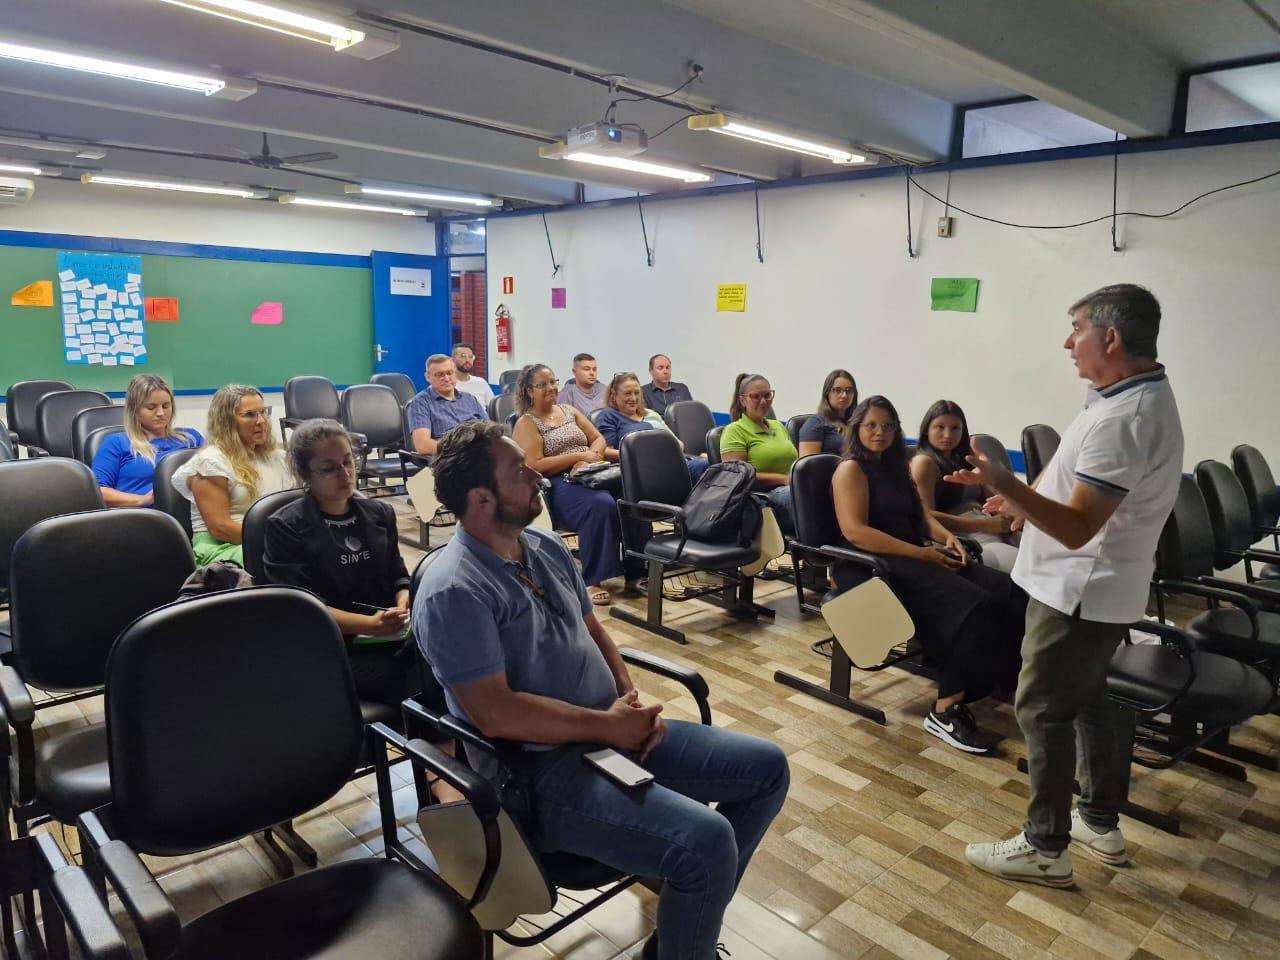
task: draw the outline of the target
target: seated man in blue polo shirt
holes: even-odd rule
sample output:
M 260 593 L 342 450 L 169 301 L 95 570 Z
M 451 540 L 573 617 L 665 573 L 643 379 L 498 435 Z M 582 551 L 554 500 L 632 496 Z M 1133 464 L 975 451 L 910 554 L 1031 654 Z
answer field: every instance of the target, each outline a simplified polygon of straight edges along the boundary
M 488 420 L 488 414 L 475 395 L 457 390 L 455 365 L 450 356 L 435 354 L 428 358 L 425 373 L 429 386 L 412 398 L 408 405 L 407 416 L 413 447 L 416 453 L 432 456 L 436 454 L 439 442 L 447 433 L 460 423 L 472 420 Z
M 541 475 L 526 465 L 523 450 L 494 423 L 471 423 L 456 428 L 440 444 L 434 467 L 437 495 L 459 520 L 457 533 L 425 575 L 413 606 L 414 634 L 446 693 L 449 709 L 478 727 L 486 736 L 523 742 L 528 750 L 533 842 L 540 850 L 568 852 L 594 859 L 623 872 L 662 879 L 656 934 L 644 948 L 643 958 L 715 960 L 722 918 L 751 857 L 783 803 L 790 780 L 786 757 L 778 746 L 766 740 L 696 723 L 661 720 L 661 705 L 643 703 L 612 640 L 595 615 L 578 568 L 557 534 L 526 527 L 540 512 Z M 610 746 L 645 766 L 655 781 L 637 788 L 623 787 L 584 761 L 583 753 Z

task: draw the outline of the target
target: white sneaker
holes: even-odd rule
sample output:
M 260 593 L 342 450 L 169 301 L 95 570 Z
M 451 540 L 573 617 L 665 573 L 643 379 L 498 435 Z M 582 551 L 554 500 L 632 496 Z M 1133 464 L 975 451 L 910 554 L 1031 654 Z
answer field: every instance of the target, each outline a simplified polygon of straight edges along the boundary
M 1118 828 L 1113 828 L 1103 833 L 1099 833 L 1082 818 L 1077 808 L 1072 808 L 1070 834 L 1072 841 L 1082 845 L 1087 853 L 1102 862 L 1111 865 L 1122 865 L 1128 862 L 1124 837 Z
M 1008 840 L 991 843 L 975 843 L 967 845 L 965 853 L 970 863 L 983 871 L 1004 879 L 1030 882 L 1052 887 L 1068 887 L 1073 885 L 1073 872 L 1069 852 L 1064 850 L 1055 857 L 1043 853 L 1029 843 L 1023 832 Z

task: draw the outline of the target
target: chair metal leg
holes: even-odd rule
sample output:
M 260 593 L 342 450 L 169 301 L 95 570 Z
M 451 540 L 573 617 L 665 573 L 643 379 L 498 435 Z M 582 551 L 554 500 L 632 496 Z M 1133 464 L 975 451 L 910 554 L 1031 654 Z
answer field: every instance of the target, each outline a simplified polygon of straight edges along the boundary
M 1176 818 L 1159 812 L 1130 800 L 1125 800 L 1121 805 L 1118 812 L 1126 817 L 1141 822 L 1172 835 L 1180 835 L 1180 821 Z M 1024 757 L 1017 760 L 1017 770 L 1024 774 L 1028 773 L 1028 762 Z M 1073 793 L 1078 795 L 1081 791 L 1079 782 L 1073 779 Z
M 254 839 L 267 857 L 278 876 L 282 879 L 287 879 L 294 876 L 295 870 L 293 863 L 286 853 L 277 843 L 272 829 L 269 828 L 253 835 Z
M 648 571 L 646 617 L 641 618 L 627 610 L 617 606 L 610 607 L 610 616 L 656 634 L 679 644 L 685 645 L 688 641 L 683 633 L 662 624 L 663 595 L 663 564 L 656 560 L 648 560 Z
M 289 850 L 308 868 L 315 868 L 318 864 L 318 853 L 309 843 L 296 832 L 292 819 L 276 825 L 273 829 Z
M 1230 729 L 1224 729 L 1204 744 L 1201 749 L 1206 750 L 1218 755 L 1272 771 L 1280 770 L 1280 758 L 1259 752 L 1230 742 Z
M 1247 770 L 1240 764 L 1211 754 L 1207 754 L 1198 749 L 1185 756 L 1185 761 L 1239 782 L 1248 782 Z
M 850 697 L 851 673 L 851 663 L 846 652 L 838 642 L 833 643 L 828 687 L 823 687 L 808 680 L 782 671 L 775 671 L 774 681 L 825 702 L 871 720 L 881 725 L 887 725 L 887 719 L 883 711 Z

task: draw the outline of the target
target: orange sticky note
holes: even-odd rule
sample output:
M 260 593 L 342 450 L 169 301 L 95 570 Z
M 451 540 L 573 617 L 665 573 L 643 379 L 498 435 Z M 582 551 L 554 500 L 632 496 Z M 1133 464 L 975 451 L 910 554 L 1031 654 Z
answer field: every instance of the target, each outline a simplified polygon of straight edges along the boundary
M 149 322 L 179 322 L 179 298 L 144 297 L 144 318 Z
M 40 307 L 54 307 L 53 281 L 49 280 L 40 280 L 29 284 L 12 294 L 10 301 L 11 306 Z
M 254 325 L 280 325 L 283 320 L 283 304 L 278 302 L 262 302 L 252 311 L 250 323 Z

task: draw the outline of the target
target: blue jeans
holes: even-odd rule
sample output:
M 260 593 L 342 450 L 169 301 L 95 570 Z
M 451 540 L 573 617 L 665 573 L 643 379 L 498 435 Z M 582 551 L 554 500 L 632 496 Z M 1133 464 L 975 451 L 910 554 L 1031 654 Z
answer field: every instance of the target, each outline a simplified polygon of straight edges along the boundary
M 542 850 L 567 852 L 589 857 L 623 872 L 663 880 L 657 919 L 660 957 L 683 960 L 714 960 L 723 915 L 759 842 L 783 804 L 789 784 L 789 768 L 783 751 L 771 741 L 699 724 L 671 720 L 664 739 L 642 764 L 656 779 L 646 787 L 625 789 L 581 759 L 592 747 L 563 751 L 551 756 L 534 772 L 535 845 Z

